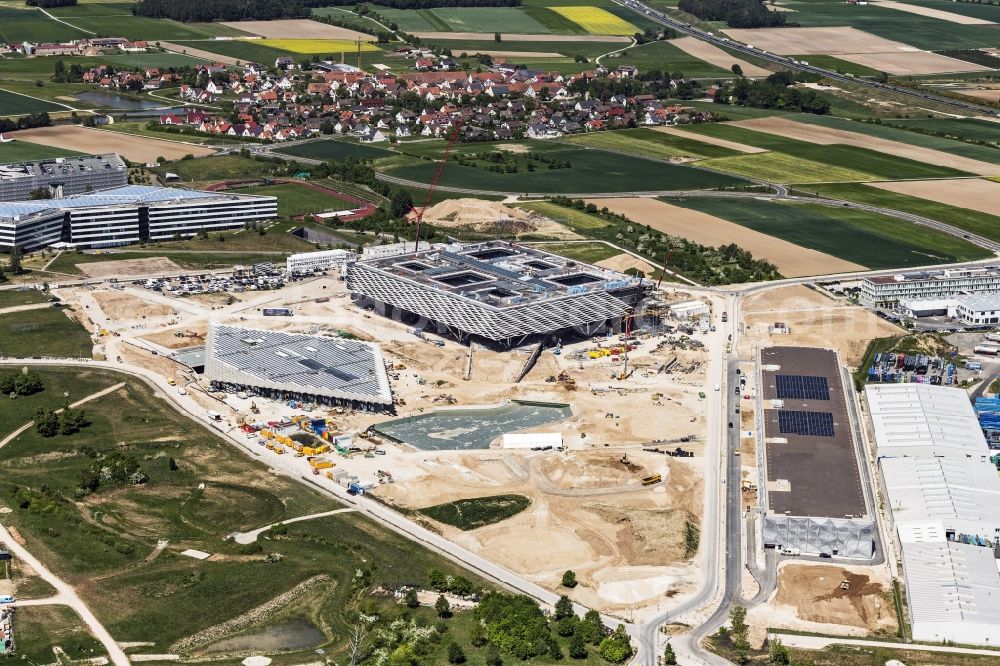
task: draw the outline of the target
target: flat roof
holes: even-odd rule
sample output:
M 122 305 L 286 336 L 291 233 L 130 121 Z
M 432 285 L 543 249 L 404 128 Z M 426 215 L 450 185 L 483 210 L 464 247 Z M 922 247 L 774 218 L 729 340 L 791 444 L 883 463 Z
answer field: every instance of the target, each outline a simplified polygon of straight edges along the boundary
M 88 155 L 73 157 L 52 158 L 41 160 L 6 163 L 0 165 L 0 181 L 13 181 L 18 179 L 31 177 L 52 178 L 68 177 L 84 173 L 88 173 L 100 170 L 115 171 L 124 170 L 126 166 L 123 160 L 115 153 Z
M 983 293 L 969 294 L 964 294 L 953 297 L 958 305 L 973 311 L 995 311 L 1000 310 L 1000 293 L 988 292 Z
M 210 380 L 293 392 L 314 394 L 334 398 L 392 405 L 393 400 L 380 348 L 371 343 L 355 340 L 218 325 L 211 325 L 208 332 L 205 363 L 205 375 Z
M 768 508 L 771 513 L 806 517 L 845 518 L 866 516 L 867 512 L 858 466 L 852 427 L 849 420 L 845 392 L 837 356 L 833 350 L 801 347 L 769 347 L 760 352 L 763 384 L 761 394 L 764 405 L 764 426 Z M 779 398 L 778 375 L 809 379 L 802 384 L 809 390 L 825 384 L 825 391 L 793 393 L 810 397 Z M 816 399 L 827 394 L 830 399 Z
M 405 279 L 425 288 L 454 294 L 500 308 L 521 305 L 554 297 L 602 291 L 612 291 L 640 285 L 641 279 L 542 251 L 536 248 L 502 241 L 455 245 L 451 249 L 433 248 L 396 256 L 361 260 L 363 266 L 399 278 Z
M 946 455 L 964 457 L 971 455 L 984 456 L 988 451 L 988 447 L 967 393 L 961 389 L 923 384 L 870 384 L 865 387 L 865 393 L 876 442 L 878 455 L 896 455 L 899 447 L 925 447 L 929 450 L 926 455 Z
M 995 276 L 1000 278 L 1000 266 L 992 265 L 972 268 L 961 268 L 921 271 L 906 272 L 890 275 L 863 277 L 862 280 L 874 284 L 886 284 L 931 281 Z
M 939 623 L 946 622 L 1000 625 L 1000 574 L 992 548 L 942 541 L 907 542 L 902 544 L 903 568 L 912 619 L 914 623 Z
M 893 518 L 896 523 L 955 519 L 975 523 L 980 521 L 992 536 L 995 525 L 1000 524 L 1000 476 L 992 463 L 968 459 L 931 457 L 881 458 L 880 465 Z

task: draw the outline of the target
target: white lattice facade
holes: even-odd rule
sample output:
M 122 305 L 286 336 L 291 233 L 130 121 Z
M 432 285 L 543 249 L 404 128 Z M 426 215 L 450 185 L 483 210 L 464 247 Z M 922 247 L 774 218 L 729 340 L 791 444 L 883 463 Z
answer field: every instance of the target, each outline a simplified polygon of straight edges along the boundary
M 797 549 L 802 553 L 815 555 L 824 554 L 845 558 L 870 559 L 874 553 L 875 535 L 875 525 L 870 519 L 846 519 L 785 516 L 765 516 L 763 527 L 763 544 L 779 549 Z

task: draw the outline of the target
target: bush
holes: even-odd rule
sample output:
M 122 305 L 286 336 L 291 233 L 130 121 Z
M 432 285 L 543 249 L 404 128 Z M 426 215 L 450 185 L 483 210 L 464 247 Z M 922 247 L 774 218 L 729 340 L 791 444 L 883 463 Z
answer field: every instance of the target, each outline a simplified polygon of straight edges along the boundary
M 44 389 L 43 383 L 37 374 L 26 368 L 19 372 L 13 372 L 0 376 L 0 394 L 18 396 L 25 396 L 34 394 L 40 392 Z
M 454 642 L 448 644 L 447 653 L 448 662 L 452 664 L 463 664 L 466 660 L 466 656 L 461 646 Z
M 599 650 L 603 658 L 612 663 L 624 663 L 632 654 L 632 650 L 630 642 L 623 625 L 619 625 L 615 630 L 612 636 L 606 638 L 600 642 Z
M 571 570 L 568 570 L 563 573 L 561 584 L 565 587 L 573 589 L 578 585 L 575 572 Z

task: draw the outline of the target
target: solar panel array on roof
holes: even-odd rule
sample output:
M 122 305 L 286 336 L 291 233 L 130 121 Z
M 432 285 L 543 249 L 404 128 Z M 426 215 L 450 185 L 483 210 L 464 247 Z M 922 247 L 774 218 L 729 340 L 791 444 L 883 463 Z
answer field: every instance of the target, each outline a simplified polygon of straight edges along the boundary
M 778 374 L 775 377 L 777 399 L 806 400 L 829 400 L 830 396 L 827 378 L 822 376 L 786 375 Z
M 835 433 L 834 429 L 833 414 L 829 412 L 778 410 L 779 432 L 783 434 L 794 434 L 806 436 L 834 437 Z

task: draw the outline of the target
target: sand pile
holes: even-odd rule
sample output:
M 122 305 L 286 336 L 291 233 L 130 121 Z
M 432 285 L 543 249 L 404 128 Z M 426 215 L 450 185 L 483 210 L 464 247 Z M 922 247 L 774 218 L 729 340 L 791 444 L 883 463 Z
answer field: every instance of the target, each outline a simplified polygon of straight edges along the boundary
M 499 232 L 505 236 L 536 231 L 539 225 L 535 220 L 542 221 L 546 219 L 536 213 L 515 208 L 510 208 L 498 202 L 467 198 L 444 200 L 427 209 L 424 214 L 424 219 L 434 225 L 484 233 Z

